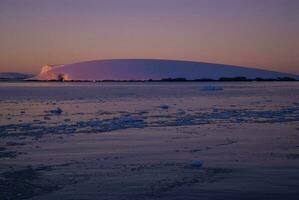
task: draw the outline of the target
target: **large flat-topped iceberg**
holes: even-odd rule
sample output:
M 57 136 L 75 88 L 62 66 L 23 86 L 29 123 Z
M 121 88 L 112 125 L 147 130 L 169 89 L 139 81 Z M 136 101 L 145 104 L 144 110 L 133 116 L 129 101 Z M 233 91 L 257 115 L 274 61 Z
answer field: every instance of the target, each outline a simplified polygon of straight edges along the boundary
M 150 80 L 148 79 L 159 80 L 165 78 L 185 78 L 190 80 L 197 79 L 218 79 L 222 77 L 232 78 L 233 77 L 245 77 L 251 79 L 258 78 L 256 77 L 265 78 L 292 77 L 297 79 L 298 76 L 290 74 L 257 69 L 237 66 L 199 62 L 170 60 L 146 59 L 115 59 L 111 60 L 104 60 L 88 61 L 71 64 L 49 66 L 49 65 L 44 66 L 39 74 L 31 79 L 34 80 L 86 80 L 90 81 L 97 80 Z

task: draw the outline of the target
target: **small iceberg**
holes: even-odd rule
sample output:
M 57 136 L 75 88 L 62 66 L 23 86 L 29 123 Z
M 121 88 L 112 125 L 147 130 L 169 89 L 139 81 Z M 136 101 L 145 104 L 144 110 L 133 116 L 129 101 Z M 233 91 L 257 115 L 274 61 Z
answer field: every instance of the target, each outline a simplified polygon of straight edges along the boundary
M 223 89 L 223 87 L 219 86 L 207 85 L 209 86 L 204 86 L 200 89 L 203 91 L 222 91 Z
M 169 108 L 169 106 L 167 105 L 161 105 L 160 108 L 166 110 L 170 109 Z
M 203 166 L 204 162 L 200 160 L 192 160 L 191 163 L 191 167 L 197 168 L 201 168 Z
M 58 106 L 57 108 L 49 111 L 48 112 L 52 114 L 59 115 L 64 111 L 60 108 Z

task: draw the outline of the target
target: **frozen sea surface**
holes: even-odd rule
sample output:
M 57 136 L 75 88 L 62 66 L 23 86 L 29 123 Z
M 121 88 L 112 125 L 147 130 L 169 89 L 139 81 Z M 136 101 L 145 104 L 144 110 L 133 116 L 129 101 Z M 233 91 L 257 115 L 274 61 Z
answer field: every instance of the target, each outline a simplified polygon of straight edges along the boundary
M 263 123 L 297 121 L 299 120 L 298 83 L 247 83 L 219 84 L 209 85 L 193 83 L 174 84 L 164 83 L 133 83 L 129 84 L 125 83 L 109 84 L 91 83 L 7 83 L 0 85 L 1 112 L 0 119 L 0 128 L 1 136 L 16 135 L 26 135 L 39 136 L 43 134 L 60 134 L 105 132 L 128 128 L 177 126 L 228 123 Z M 212 93 L 208 90 L 202 90 L 202 88 L 212 88 Z M 213 88 L 225 88 L 225 91 L 219 90 Z
M 100 196 L 104 199 L 238 199 L 279 199 L 292 198 L 299 194 L 295 188 L 299 188 L 299 82 L 200 83 L 65 83 L 27 82 L 25 83 L 0 83 L 0 195 L 0 199 L 54 199 L 96 199 Z M 200 167 L 192 167 L 194 160 L 204 164 Z

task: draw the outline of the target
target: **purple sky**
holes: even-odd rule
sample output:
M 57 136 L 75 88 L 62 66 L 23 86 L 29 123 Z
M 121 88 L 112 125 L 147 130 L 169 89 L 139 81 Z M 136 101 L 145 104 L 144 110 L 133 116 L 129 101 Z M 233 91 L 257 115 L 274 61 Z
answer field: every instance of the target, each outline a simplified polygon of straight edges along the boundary
M 12 71 L 37 73 L 43 64 L 60 64 L 77 62 L 85 60 L 120 58 L 158 58 L 190 60 L 239 65 L 289 72 L 299 74 L 299 0 L 293 0 L 0 0 L 0 71 Z

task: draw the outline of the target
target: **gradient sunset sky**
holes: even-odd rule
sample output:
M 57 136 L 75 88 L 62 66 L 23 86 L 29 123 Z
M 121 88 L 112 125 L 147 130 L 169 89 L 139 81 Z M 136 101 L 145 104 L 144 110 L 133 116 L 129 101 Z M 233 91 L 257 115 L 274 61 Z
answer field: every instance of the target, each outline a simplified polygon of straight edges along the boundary
M 64 64 L 88 60 L 123 58 L 150 58 L 173 59 L 201 61 L 246 66 L 299 74 L 299 0 L 0 0 L 0 72 L 9 71 L 32 73 L 38 73 L 43 64 Z

